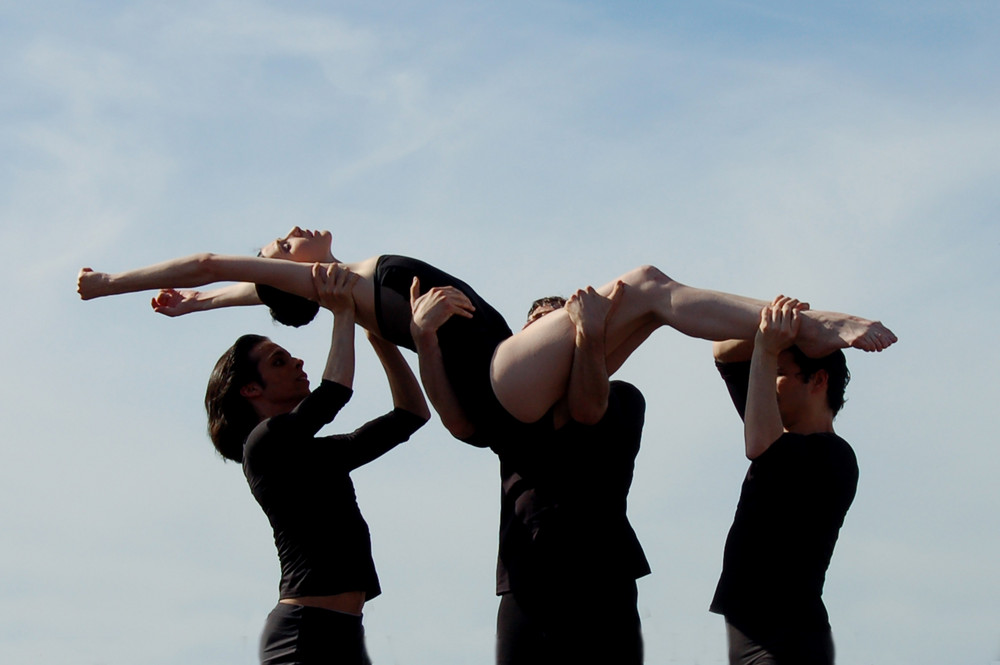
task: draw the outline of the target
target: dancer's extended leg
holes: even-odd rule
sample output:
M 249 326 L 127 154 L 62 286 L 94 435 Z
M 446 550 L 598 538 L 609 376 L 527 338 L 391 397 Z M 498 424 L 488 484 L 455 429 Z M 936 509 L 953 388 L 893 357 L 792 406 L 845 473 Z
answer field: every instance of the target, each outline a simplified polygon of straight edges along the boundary
M 625 284 L 620 304 L 607 321 L 606 338 L 611 372 L 658 326 L 668 325 L 689 336 L 710 340 L 751 339 L 759 326 L 760 312 L 766 301 L 691 287 L 673 280 L 655 267 L 642 266 L 601 287 L 598 292 L 608 296 L 618 280 Z M 491 368 L 491 379 L 494 391 L 501 404 L 515 417 L 525 422 L 536 422 L 565 392 L 573 358 L 574 328 L 565 312 L 554 312 L 506 340 L 496 349 Z M 808 311 L 804 313 L 799 344 L 808 354 L 820 356 L 850 346 L 878 352 L 897 340 L 881 323 L 837 313 Z
M 669 325 L 690 336 L 708 339 L 723 339 L 752 336 L 759 321 L 759 313 L 765 302 L 689 287 L 673 280 L 655 267 L 644 265 L 597 289 L 603 295 L 609 295 L 617 281 L 624 283 L 620 304 L 608 319 L 606 327 L 606 346 L 616 367 L 658 326 Z M 565 392 L 572 361 L 575 329 L 565 312 L 554 312 L 503 342 L 494 355 L 491 371 L 494 392 L 501 403 L 514 417 L 526 422 L 533 422 L 542 416 Z

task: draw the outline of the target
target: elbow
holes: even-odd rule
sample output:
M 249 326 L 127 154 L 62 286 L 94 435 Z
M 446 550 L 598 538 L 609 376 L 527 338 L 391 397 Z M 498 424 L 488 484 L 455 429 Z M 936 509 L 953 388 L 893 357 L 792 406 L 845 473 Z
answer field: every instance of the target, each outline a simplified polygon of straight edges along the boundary
M 728 362 L 727 352 L 729 347 L 727 342 L 714 341 L 712 344 L 713 356 L 714 360 L 719 363 L 723 363 Z
M 466 421 L 460 421 L 458 422 L 444 422 L 445 427 L 453 437 L 462 441 L 466 441 L 473 438 L 475 435 L 475 427 L 470 423 Z
M 194 255 L 193 262 L 198 274 L 213 281 L 220 280 L 220 267 L 217 254 L 205 252 Z
M 422 402 L 413 409 L 413 413 L 419 417 L 424 420 L 424 424 L 430 420 L 431 414 L 429 409 L 425 402 L 421 401 Z
M 754 345 L 752 340 L 734 340 L 729 340 L 713 342 L 713 355 L 715 362 L 724 364 L 749 361 L 752 356 Z

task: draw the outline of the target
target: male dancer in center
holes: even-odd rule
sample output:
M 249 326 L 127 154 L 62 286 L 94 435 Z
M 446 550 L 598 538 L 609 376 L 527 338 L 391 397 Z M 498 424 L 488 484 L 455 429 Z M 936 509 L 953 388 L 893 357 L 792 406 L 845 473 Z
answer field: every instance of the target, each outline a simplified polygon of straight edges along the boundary
M 592 289 L 578 291 L 568 301 L 558 297 L 539 299 L 530 309 L 526 326 L 564 306 L 576 328 L 574 366 L 568 397 L 538 423 L 524 426 L 517 437 L 499 440 L 490 432 L 478 432 L 463 414 L 443 373 L 436 330 L 452 316 L 465 316 L 471 306 L 460 292 L 435 288 L 420 297 L 417 282 L 411 294 L 413 333 L 419 356 L 421 376 L 431 400 L 448 429 L 465 442 L 492 448 L 500 458 L 502 486 L 497 591 L 501 597 L 497 621 L 497 665 L 542 665 L 608 663 L 639 665 L 644 658 L 635 579 L 649 573 L 649 565 L 626 515 L 627 498 L 644 421 L 645 401 L 636 387 L 621 381 L 609 381 L 604 345 L 605 320 L 617 304 L 621 286 L 607 299 Z

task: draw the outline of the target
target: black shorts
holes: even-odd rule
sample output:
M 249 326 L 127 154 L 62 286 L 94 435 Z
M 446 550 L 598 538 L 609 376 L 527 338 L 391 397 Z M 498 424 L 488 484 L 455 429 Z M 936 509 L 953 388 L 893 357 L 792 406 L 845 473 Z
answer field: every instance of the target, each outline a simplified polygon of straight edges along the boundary
M 372 665 L 365 647 L 362 617 L 319 608 L 278 603 L 268 617 L 261 637 L 260 648 L 261 665 L 328 665 L 335 662 L 341 665 Z

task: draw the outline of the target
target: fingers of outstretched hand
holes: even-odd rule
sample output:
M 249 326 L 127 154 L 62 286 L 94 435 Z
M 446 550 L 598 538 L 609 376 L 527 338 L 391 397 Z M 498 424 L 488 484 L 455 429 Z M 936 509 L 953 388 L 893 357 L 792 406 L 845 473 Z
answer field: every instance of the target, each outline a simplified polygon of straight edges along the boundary
M 154 311 L 164 313 L 164 308 L 169 307 L 174 299 L 177 292 L 172 289 L 163 289 L 151 299 L 151 306 Z

